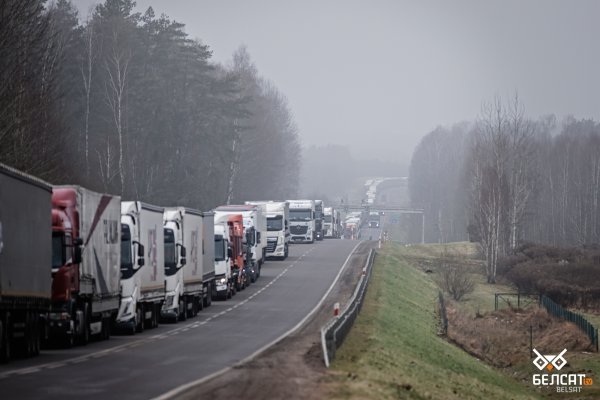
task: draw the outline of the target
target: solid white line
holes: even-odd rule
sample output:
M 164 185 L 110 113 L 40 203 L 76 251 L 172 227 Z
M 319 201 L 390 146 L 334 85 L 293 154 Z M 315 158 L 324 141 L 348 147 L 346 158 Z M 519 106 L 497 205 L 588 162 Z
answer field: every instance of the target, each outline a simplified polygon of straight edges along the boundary
M 230 366 L 224 368 L 209 375 L 192 382 L 182 385 L 152 399 L 153 400 L 167 400 L 176 397 L 192 387 L 199 385 L 213 378 L 225 373 L 235 367 L 241 366 L 245 363 L 250 361 L 263 352 L 296 331 L 311 317 L 317 312 L 339 279 L 342 273 L 356 249 L 362 242 L 362 240 L 353 248 L 329 288 L 317 304 L 299 323 L 283 334 L 245 358 Z

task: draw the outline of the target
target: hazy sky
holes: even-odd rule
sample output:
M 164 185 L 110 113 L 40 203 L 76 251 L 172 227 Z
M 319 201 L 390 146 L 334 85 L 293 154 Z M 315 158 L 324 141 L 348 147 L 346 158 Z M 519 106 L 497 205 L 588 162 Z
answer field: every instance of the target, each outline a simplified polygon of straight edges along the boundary
M 211 46 L 214 61 L 226 63 L 241 44 L 246 45 L 261 74 L 272 81 L 287 97 L 299 128 L 303 145 L 335 143 L 349 146 L 355 154 L 369 154 L 408 163 L 412 150 L 422 136 L 438 126 L 476 118 L 484 101 L 491 100 L 495 94 L 508 98 L 517 90 L 529 116 L 536 117 L 553 112 L 560 118 L 569 114 L 582 118 L 600 119 L 600 1 L 566 0 L 457 1 L 343 0 L 330 1 L 236 0 L 136 0 L 141 12 L 151 5 L 157 15 L 164 13 L 187 26 L 185 32 Z M 84 15 L 94 0 L 74 0 Z

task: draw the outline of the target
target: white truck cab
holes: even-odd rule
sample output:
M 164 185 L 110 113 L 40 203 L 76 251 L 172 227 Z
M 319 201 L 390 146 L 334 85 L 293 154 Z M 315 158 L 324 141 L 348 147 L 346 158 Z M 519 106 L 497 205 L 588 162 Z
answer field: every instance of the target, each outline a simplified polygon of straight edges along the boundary
M 289 214 L 290 224 L 291 242 L 297 242 L 312 243 L 316 240 L 315 223 L 315 204 L 314 200 L 287 200 L 289 204 Z

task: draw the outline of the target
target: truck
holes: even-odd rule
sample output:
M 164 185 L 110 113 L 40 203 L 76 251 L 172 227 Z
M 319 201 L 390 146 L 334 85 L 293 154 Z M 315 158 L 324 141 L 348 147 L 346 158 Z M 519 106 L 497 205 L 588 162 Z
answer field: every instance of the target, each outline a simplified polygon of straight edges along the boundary
M 286 200 L 289 204 L 290 231 L 291 237 L 291 242 L 313 243 L 315 240 L 315 204 L 314 200 Z
M 232 289 L 232 294 L 244 289 L 248 285 L 249 279 L 249 269 L 247 261 L 249 257 L 249 250 L 245 243 L 245 235 L 244 231 L 243 218 L 241 214 L 235 214 L 215 212 L 215 222 L 223 222 L 227 224 L 229 235 L 229 248 L 232 254 L 229 254 L 231 274 Z
M 121 300 L 116 322 L 118 328 L 132 334 L 142 331 L 146 328 L 155 328 L 158 324 L 162 304 L 165 298 L 164 238 L 163 223 L 164 208 L 137 201 L 121 202 Z
M 315 237 L 317 241 L 323 240 L 324 236 L 323 231 L 323 217 L 324 205 L 322 200 L 314 200 L 315 206 Z
M 260 276 L 260 272 L 266 256 L 266 246 L 267 222 L 265 206 L 263 204 L 255 205 L 245 204 L 247 205 L 226 205 L 217 207 L 214 212 L 218 215 L 225 214 L 238 214 L 242 215 L 244 227 L 246 245 L 248 246 L 250 257 L 247 263 L 249 267 L 250 276 L 250 281 L 253 282 Z
M 324 238 L 338 238 L 341 236 L 341 232 L 342 228 L 341 223 L 340 211 L 331 207 L 324 207 L 323 234 Z
M 380 223 L 381 217 L 379 212 L 372 211 L 369 213 L 368 220 L 368 227 L 371 228 L 378 228 L 380 227 Z
M 209 280 L 205 282 L 204 268 L 203 263 L 207 257 L 205 253 L 209 243 L 212 248 L 214 239 L 212 234 L 209 238 L 204 238 L 203 213 L 197 210 L 185 207 L 169 207 L 164 210 L 163 218 L 164 224 L 165 268 L 165 299 L 161 312 L 161 318 L 173 322 L 182 321 L 195 316 L 202 310 L 205 304 L 210 305 L 212 297 L 212 286 L 214 282 L 214 259 L 210 260 L 212 271 Z M 213 224 L 212 218 L 209 224 Z
M 0 361 L 6 362 L 16 353 L 28 356 L 38 355 L 40 348 L 40 343 L 45 331 L 43 327 L 50 308 L 51 294 L 51 283 L 50 263 L 62 264 L 66 261 L 61 258 L 53 260 L 53 246 L 59 247 L 59 251 L 54 255 L 61 256 L 60 248 L 64 243 L 53 239 L 49 233 L 52 225 L 51 205 L 52 189 L 50 185 L 34 177 L 0 164 L 0 354 Z
M 235 286 L 232 263 L 233 255 L 232 245 L 230 242 L 230 233 L 228 224 L 226 220 L 221 219 L 214 221 L 214 259 L 215 281 L 213 292 L 213 297 L 225 300 L 230 299 L 235 292 Z
M 264 204 L 266 209 L 267 222 L 266 243 L 266 257 L 284 260 L 288 257 L 290 240 L 289 217 L 289 203 L 286 201 L 247 201 L 246 204 Z
M 51 341 L 61 343 L 68 347 L 75 343 L 86 344 L 92 335 L 100 334 L 103 339 L 109 339 L 111 326 L 115 321 L 119 308 L 121 290 L 120 286 L 121 236 L 120 221 L 121 209 L 119 196 L 98 193 L 75 185 L 68 186 L 54 186 L 52 196 L 52 240 L 53 244 L 51 306 L 48 328 Z

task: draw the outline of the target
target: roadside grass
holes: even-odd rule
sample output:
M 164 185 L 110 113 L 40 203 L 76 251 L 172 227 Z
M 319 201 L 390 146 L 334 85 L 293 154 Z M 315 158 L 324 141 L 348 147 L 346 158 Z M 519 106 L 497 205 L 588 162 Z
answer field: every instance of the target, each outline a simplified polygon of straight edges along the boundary
M 372 277 L 362 310 L 343 346 L 338 351 L 324 385 L 329 398 L 338 399 L 358 398 L 363 399 L 527 399 L 541 398 L 536 392 L 498 370 L 480 361 L 438 336 L 439 320 L 435 312 L 438 289 L 429 274 L 423 270 L 423 264 L 415 265 L 415 259 L 420 258 L 423 262 L 432 261 L 441 254 L 439 246 L 403 246 L 389 242 L 379 253 L 376 259 Z M 486 294 L 472 296 L 475 303 L 480 304 L 479 297 Z

